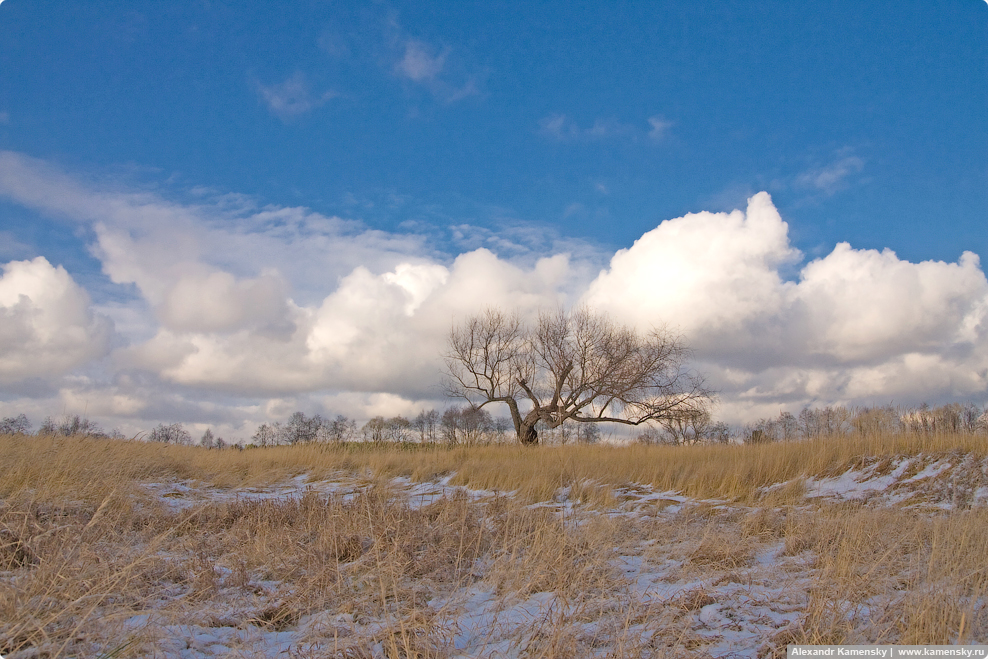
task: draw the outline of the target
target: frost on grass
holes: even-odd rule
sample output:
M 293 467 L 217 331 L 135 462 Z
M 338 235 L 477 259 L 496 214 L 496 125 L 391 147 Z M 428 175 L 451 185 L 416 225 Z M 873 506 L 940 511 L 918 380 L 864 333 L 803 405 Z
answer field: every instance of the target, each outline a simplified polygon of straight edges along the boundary
M 720 500 L 698 500 L 636 484 L 615 487 L 604 498 L 592 482 L 561 488 L 550 500 L 527 506 L 512 495 L 453 487 L 449 478 L 419 484 L 403 478 L 380 481 L 341 474 L 317 482 L 301 476 L 270 487 L 230 490 L 183 481 L 144 484 L 144 496 L 113 494 L 98 506 L 43 503 L 26 495 L 4 501 L 0 511 L 0 654 L 7 658 L 92 656 L 180 658 L 261 657 L 317 658 L 782 656 L 786 643 L 988 642 L 983 556 L 987 554 L 984 462 L 961 455 L 880 460 L 835 475 L 805 480 L 805 500 L 789 506 L 747 506 Z

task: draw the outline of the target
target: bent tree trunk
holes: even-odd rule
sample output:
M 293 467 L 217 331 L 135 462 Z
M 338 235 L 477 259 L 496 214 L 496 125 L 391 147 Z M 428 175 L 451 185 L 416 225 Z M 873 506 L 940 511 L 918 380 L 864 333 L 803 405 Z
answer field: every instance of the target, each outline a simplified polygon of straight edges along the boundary
M 527 445 L 534 445 L 538 444 L 538 434 L 535 427 L 535 423 L 534 422 L 530 425 L 522 423 L 518 433 L 518 438 L 521 443 Z
M 518 440 L 525 445 L 534 445 L 538 444 L 538 434 L 536 429 L 536 425 L 540 417 L 536 409 L 522 417 L 516 402 L 512 399 L 508 398 L 501 400 L 508 405 Z

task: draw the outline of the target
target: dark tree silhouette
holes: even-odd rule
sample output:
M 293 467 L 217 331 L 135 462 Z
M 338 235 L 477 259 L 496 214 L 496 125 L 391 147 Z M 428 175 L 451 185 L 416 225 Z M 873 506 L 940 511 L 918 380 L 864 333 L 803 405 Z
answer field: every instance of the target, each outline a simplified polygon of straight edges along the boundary
M 691 353 L 679 337 L 658 329 L 642 335 L 589 310 L 543 312 L 532 326 L 524 323 L 518 316 L 492 309 L 452 328 L 447 345 L 445 390 L 448 396 L 465 400 L 477 409 L 492 403 L 506 403 L 519 441 L 526 444 L 538 443 L 536 424 L 540 421 L 550 429 L 569 421 L 584 423 L 610 422 L 635 426 L 648 422 L 695 415 L 707 409 L 712 397 L 699 375 L 685 367 Z

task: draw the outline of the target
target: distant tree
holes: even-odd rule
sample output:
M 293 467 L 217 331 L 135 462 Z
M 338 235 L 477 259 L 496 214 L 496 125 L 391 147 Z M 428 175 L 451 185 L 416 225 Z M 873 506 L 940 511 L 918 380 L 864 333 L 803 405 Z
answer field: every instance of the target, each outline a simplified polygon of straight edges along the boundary
M 192 440 L 191 434 L 179 423 L 176 423 L 168 425 L 160 424 L 152 430 L 149 437 L 150 441 L 175 444 L 191 444 Z
M 208 449 L 214 448 L 216 441 L 213 434 L 210 429 L 207 429 L 202 436 L 200 443 L 201 446 Z
M 485 436 L 492 432 L 494 424 L 491 416 L 485 409 L 470 407 L 465 407 L 458 410 L 459 418 L 458 429 L 461 435 L 461 440 L 463 443 L 474 444 L 479 443 L 484 440 Z
M 264 447 L 276 444 L 278 434 L 277 429 L 267 424 L 261 424 L 257 429 L 251 439 L 251 443 L 257 447 Z
M 807 407 L 800 412 L 798 419 L 800 431 L 805 438 L 838 436 L 848 433 L 852 428 L 852 412 L 843 406 L 827 406 L 827 407 L 811 409 Z
M 27 416 L 23 413 L 13 417 L 4 417 L 0 423 L 0 435 L 28 435 L 31 431 L 31 424 Z
M 793 414 L 787 411 L 784 411 L 779 414 L 778 425 L 782 441 L 792 441 L 798 438 L 799 432 L 799 421 Z
M 971 403 L 961 406 L 961 424 L 963 431 L 970 433 L 983 432 L 985 428 L 982 423 L 984 411 L 979 406 Z
M 676 445 L 688 445 L 699 444 L 706 439 L 708 430 L 712 423 L 711 415 L 707 410 L 699 409 L 668 416 L 659 421 L 663 433 L 668 437 L 666 443 Z
M 297 411 L 288 419 L 281 431 L 283 442 L 292 445 L 311 442 L 316 440 L 323 422 L 322 418 L 318 415 L 311 417 L 307 417 L 304 413 Z
M 78 415 L 64 416 L 61 420 L 56 420 L 51 417 L 47 417 L 39 430 L 39 435 L 50 436 L 71 436 L 94 437 L 108 437 L 98 424 Z
M 576 441 L 581 444 L 597 444 L 600 440 L 600 427 L 596 424 L 578 424 L 576 428 Z
M 493 423 L 493 428 L 497 441 L 503 441 L 507 435 L 512 429 L 512 423 L 511 419 L 503 417 L 495 417 Z M 599 437 L 599 430 L 595 424 L 582 424 L 581 427 L 587 429 L 594 428 Z
M 380 443 L 384 441 L 387 428 L 387 420 L 382 416 L 377 416 L 370 419 L 362 428 L 362 433 L 365 441 L 371 441 L 376 443 Z
M 721 444 L 727 444 L 731 442 L 731 430 L 727 423 L 721 422 L 713 423 L 708 430 L 707 437 L 710 442 Z
M 356 433 L 356 422 L 343 415 L 337 415 L 333 421 L 324 424 L 322 430 L 327 440 L 339 443 L 344 442 L 351 441 L 354 437 Z
M 891 405 L 880 407 L 865 407 L 857 410 L 851 422 L 852 427 L 859 433 L 871 435 L 878 434 L 893 434 L 901 432 L 903 428 L 903 423 L 900 417 L 899 411 Z
M 440 434 L 443 442 L 449 445 L 454 445 L 458 443 L 459 439 L 459 428 L 461 420 L 460 410 L 457 408 L 447 408 L 443 413 L 440 419 Z
M 670 435 L 664 432 L 659 428 L 649 426 L 645 428 L 636 436 L 635 441 L 642 444 L 649 445 L 674 445 L 675 441 Z
M 419 440 L 423 443 L 432 443 L 437 441 L 437 436 L 440 420 L 440 413 L 433 408 L 427 411 L 423 410 L 411 421 L 411 429 L 419 434 Z
M 409 441 L 409 432 L 411 428 L 411 422 L 407 419 L 399 415 L 391 418 L 386 421 L 385 428 L 385 439 L 392 442 L 401 443 Z
M 766 443 L 773 440 L 764 430 L 756 428 L 750 432 L 745 439 L 745 443 L 755 444 Z
M 478 409 L 492 403 L 504 403 L 508 407 L 518 440 L 525 444 L 538 444 L 538 422 L 552 430 L 567 421 L 582 423 L 610 422 L 635 426 L 705 410 L 712 396 L 699 377 L 685 367 L 691 352 L 678 337 L 656 329 L 642 336 L 633 329 L 615 324 L 604 316 L 584 309 L 571 312 L 543 312 L 534 326 L 527 325 L 518 318 L 492 309 L 453 328 L 448 339 L 446 394 L 466 401 Z

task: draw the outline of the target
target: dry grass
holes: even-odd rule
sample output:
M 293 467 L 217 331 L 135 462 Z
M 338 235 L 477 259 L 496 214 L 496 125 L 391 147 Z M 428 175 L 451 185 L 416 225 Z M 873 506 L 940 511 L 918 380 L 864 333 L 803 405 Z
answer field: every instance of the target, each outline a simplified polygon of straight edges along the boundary
M 529 657 L 573 657 L 603 646 L 615 657 L 704 655 L 701 612 L 726 602 L 725 587 L 745 587 L 754 601 L 770 569 L 762 564 L 769 553 L 779 562 L 777 582 L 794 581 L 783 595 L 799 615 L 762 639 L 761 655 L 781 656 L 786 642 L 952 643 L 988 640 L 988 614 L 984 605 L 988 579 L 988 513 L 982 508 L 937 514 L 851 504 L 806 506 L 800 477 L 832 475 L 888 457 L 919 454 L 984 457 L 985 444 L 967 437 L 874 437 L 791 444 L 732 447 L 475 447 L 454 449 L 302 446 L 245 451 L 219 451 L 103 440 L 0 437 L 0 654 L 30 657 L 102 656 L 139 657 L 170 640 L 160 631 L 173 624 L 293 631 L 304 622 L 313 635 L 292 657 L 451 657 L 455 593 L 489 589 L 501 610 L 551 594 L 542 610 L 512 637 L 510 652 Z M 354 495 L 215 502 L 176 512 L 150 496 L 139 483 L 191 481 L 219 487 L 272 484 L 303 473 L 318 478 L 340 473 L 365 475 L 367 486 Z M 611 489 L 630 482 L 717 500 L 643 518 L 593 514 L 619 504 Z M 394 475 L 426 481 L 450 474 L 462 485 L 504 493 L 480 502 L 453 495 L 416 509 L 388 485 Z M 635 556 L 666 576 L 660 598 L 643 596 L 614 563 L 616 555 Z M 552 500 L 564 486 L 585 512 L 570 517 L 524 503 Z M 792 484 L 764 496 L 760 488 L 789 480 Z M 124 625 L 137 614 L 151 614 L 145 626 Z
M 242 451 L 208 451 L 195 447 L 153 444 L 133 441 L 0 436 L 0 453 L 8 467 L 0 476 L 0 497 L 28 489 L 46 498 L 67 495 L 79 500 L 101 501 L 112 489 L 139 481 L 197 480 L 223 487 L 270 484 L 303 473 L 319 479 L 335 472 L 368 472 L 382 478 L 404 476 L 423 481 L 455 473 L 453 483 L 476 489 L 514 492 L 521 499 L 532 502 L 549 500 L 560 487 L 576 487 L 585 498 L 606 506 L 613 503 L 607 487 L 631 483 L 651 485 L 660 490 L 674 490 L 691 497 L 728 499 L 752 503 L 761 497 L 760 488 L 804 477 L 834 475 L 873 460 L 895 456 L 964 454 L 980 459 L 988 455 L 988 442 L 978 435 L 898 435 L 850 436 L 794 443 L 693 447 L 578 445 L 536 448 L 513 445 L 455 447 L 421 446 L 394 447 L 367 444 L 286 446 Z M 791 486 L 790 499 L 801 497 L 798 481 Z

